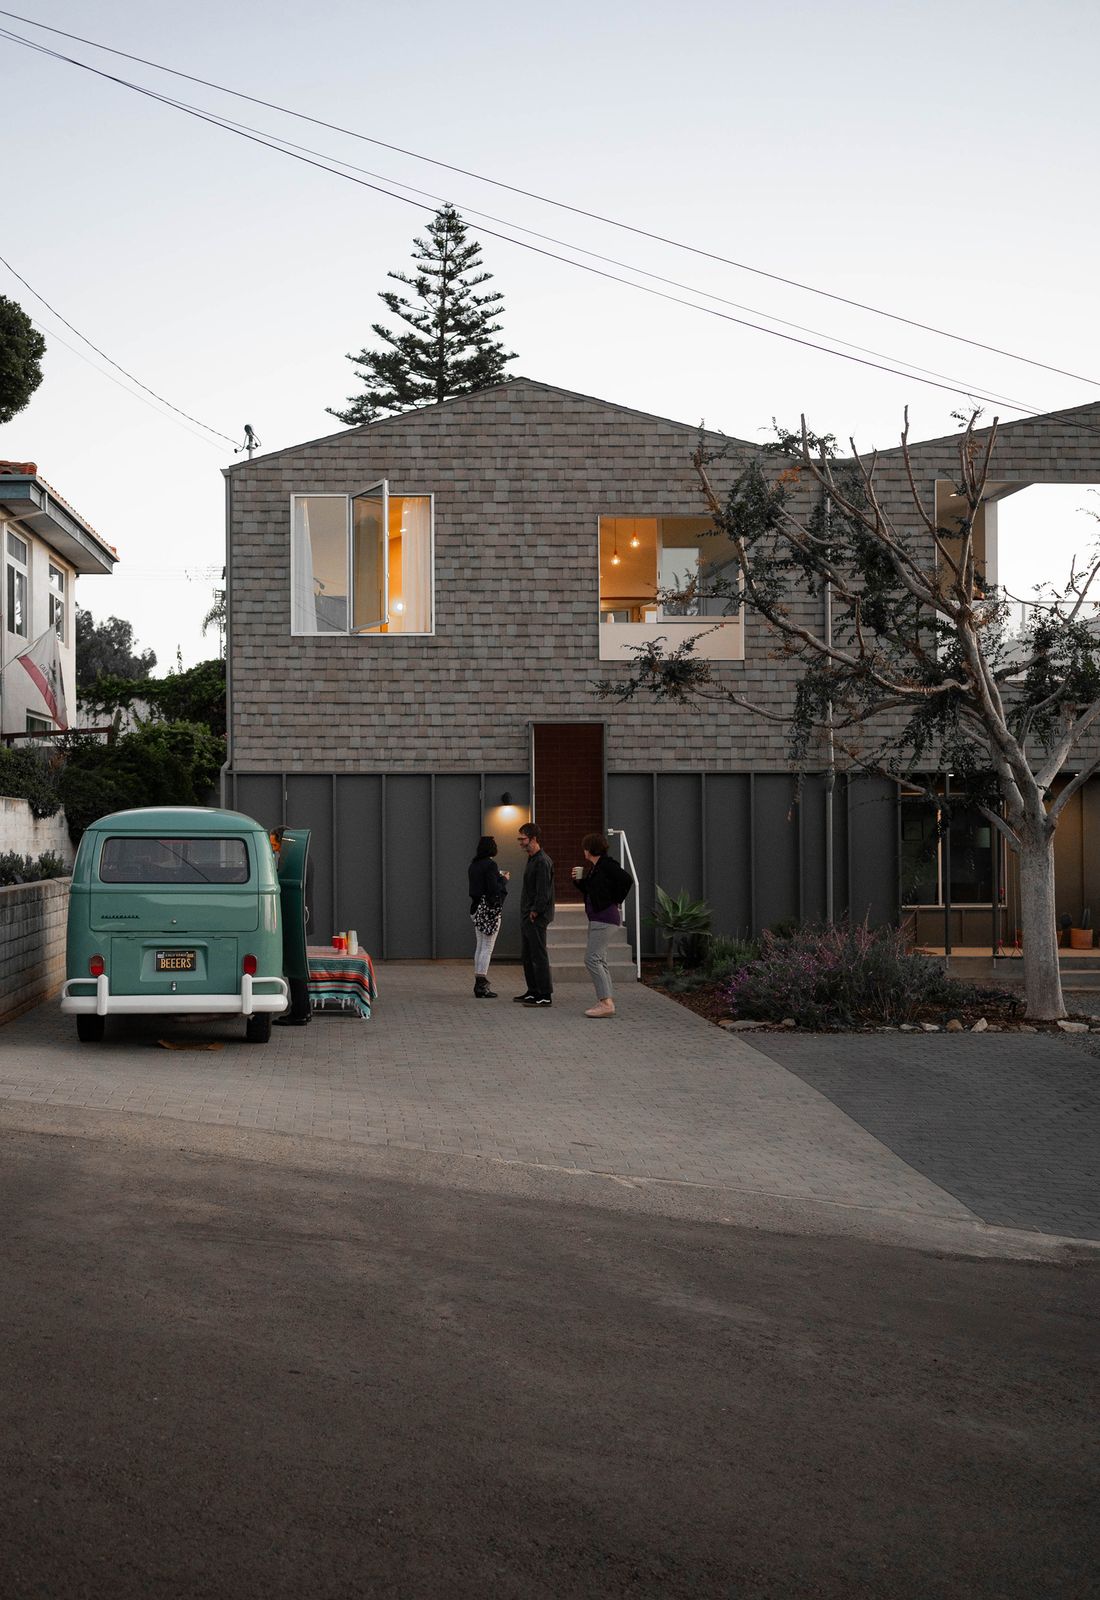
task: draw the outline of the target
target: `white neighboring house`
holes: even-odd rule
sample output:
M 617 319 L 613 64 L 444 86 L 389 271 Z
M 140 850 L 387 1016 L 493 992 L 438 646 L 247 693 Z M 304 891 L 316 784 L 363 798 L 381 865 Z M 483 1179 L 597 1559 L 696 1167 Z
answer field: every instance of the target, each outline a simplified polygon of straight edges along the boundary
M 58 726 L 33 675 L 16 660 L 52 629 L 56 635 L 64 702 L 76 716 L 75 644 L 75 581 L 79 575 L 109 575 L 118 559 L 116 551 L 39 475 L 35 462 L 0 461 L 0 558 L 4 567 L 0 601 L 0 736 L 52 731 Z

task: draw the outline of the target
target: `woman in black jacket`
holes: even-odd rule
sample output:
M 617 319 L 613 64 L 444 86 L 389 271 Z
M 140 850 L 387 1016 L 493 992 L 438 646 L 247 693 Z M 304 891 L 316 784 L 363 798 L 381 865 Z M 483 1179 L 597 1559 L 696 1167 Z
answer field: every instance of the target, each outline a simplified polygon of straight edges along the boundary
M 615 1009 L 607 951 L 614 930 L 622 924 L 621 905 L 633 884 L 630 874 L 609 856 L 607 838 L 600 834 L 589 834 L 582 840 L 582 850 L 588 867 L 572 869 L 577 889 L 584 896 L 588 925 L 585 965 L 596 988 L 596 1005 L 585 1012 L 586 1017 L 599 1018 L 615 1016 Z
M 476 936 L 474 996 L 478 998 L 497 998 L 496 994 L 490 989 L 488 979 L 489 964 L 501 923 L 503 905 L 508 891 L 509 873 L 500 870 L 495 860 L 497 845 L 492 836 L 481 836 L 468 870 L 469 891 L 471 900 L 470 913 Z

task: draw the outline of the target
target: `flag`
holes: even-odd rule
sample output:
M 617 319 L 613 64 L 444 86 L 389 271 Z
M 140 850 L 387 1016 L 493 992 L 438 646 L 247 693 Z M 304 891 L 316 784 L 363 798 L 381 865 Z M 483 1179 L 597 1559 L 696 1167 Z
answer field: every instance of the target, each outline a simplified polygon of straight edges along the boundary
M 50 625 L 26 651 L 15 658 L 25 669 L 39 690 L 55 722 L 62 731 L 68 727 L 60 658 L 56 628 Z

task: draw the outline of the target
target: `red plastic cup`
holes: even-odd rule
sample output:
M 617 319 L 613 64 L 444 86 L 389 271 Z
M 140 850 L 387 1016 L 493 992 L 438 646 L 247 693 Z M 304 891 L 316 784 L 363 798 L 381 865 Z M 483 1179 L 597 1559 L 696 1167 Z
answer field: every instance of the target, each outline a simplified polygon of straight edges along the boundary
M 342 951 L 344 941 L 340 935 L 333 935 L 331 940 L 332 946 L 335 951 Z

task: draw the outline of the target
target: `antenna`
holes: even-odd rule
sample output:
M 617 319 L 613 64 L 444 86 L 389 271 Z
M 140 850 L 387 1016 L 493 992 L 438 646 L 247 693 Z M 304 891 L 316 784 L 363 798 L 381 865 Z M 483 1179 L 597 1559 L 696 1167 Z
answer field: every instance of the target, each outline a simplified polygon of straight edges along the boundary
M 248 459 L 252 459 L 254 449 L 260 448 L 262 443 L 255 433 L 251 425 L 247 423 L 243 426 L 245 437 L 243 443 L 234 449 L 234 454 L 238 454 L 247 449 Z

